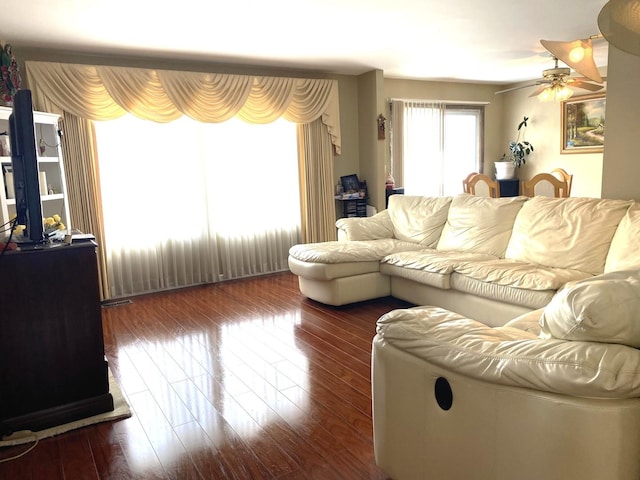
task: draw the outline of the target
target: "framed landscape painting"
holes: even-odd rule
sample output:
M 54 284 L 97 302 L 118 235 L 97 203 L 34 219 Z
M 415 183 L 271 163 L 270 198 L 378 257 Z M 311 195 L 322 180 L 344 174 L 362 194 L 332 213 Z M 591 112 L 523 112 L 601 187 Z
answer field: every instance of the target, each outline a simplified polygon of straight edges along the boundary
M 561 153 L 593 153 L 602 152 L 604 147 L 605 127 L 605 114 L 606 94 L 589 95 L 573 98 L 562 102 L 562 140 Z

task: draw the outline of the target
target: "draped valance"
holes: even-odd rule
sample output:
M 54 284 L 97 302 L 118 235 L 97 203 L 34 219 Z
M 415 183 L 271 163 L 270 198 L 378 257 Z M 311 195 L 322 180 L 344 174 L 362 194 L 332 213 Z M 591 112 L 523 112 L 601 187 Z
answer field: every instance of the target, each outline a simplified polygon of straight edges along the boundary
M 65 111 L 89 120 L 108 120 L 118 118 L 127 112 L 144 119 L 165 123 L 186 115 L 198 121 L 210 123 L 222 122 L 236 116 L 250 123 L 269 123 L 281 117 L 296 123 L 307 124 L 319 119 L 326 125 L 337 155 L 341 149 L 338 88 L 337 80 L 257 76 L 119 67 L 46 62 L 27 61 L 25 67 L 36 107 L 58 113 Z

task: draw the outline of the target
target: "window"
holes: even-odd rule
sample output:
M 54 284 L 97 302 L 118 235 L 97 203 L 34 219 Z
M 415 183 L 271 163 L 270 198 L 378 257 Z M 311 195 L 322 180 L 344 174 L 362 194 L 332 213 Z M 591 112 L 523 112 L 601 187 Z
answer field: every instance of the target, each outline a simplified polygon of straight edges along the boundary
M 393 100 L 392 105 L 391 135 L 392 149 L 392 173 L 398 186 L 403 186 L 406 194 L 437 196 L 458 194 L 462 192 L 462 181 L 470 172 L 483 170 L 482 148 L 484 107 L 480 105 L 465 105 L 434 102 Z
M 128 115 L 116 121 L 96 122 L 96 126 L 108 269 L 113 297 L 196 284 L 286 269 L 288 248 L 299 241 L 300 217 L 296 124 L 282 120 L 265 125 L 252 125 L 237 119 L 218 124 L 203 124 L 185 117 L 167 124 L 159 124 Z

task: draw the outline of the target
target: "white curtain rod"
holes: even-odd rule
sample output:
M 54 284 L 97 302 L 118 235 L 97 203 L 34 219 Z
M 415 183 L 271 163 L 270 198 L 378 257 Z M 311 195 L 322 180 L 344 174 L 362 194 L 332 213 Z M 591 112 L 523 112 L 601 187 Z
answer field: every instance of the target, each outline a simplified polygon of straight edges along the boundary
M 412 102 L 435 103 L 443 103 L 453 105 L 487 105 L 491 103 L 487 101 L 457 101 L 447 100 L 425 99 L 419 99 L 397 98 L 388 98 L 387 102 L 395 101 Z

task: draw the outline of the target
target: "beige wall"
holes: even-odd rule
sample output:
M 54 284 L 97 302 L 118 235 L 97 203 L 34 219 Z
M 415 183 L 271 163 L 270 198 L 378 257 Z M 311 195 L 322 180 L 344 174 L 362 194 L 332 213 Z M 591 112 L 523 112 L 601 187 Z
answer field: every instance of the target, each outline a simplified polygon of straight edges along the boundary
M 609 49 L 608 88 L 606 111 L 606 134 L 603 169 L 602 197 L 609 198 L 634 199 L 640 202 L 640 156 L 636 144 L 640 135 L 640 95 L 638 91 L 638 80 L 640 76 L 640 57 L 628 54 L 610 45 Z
M 456 102 L 479 102 L 486 103 L 485 110 L 485 128 L 484 151 L 485 173 L 493 175 L 494 171 L 491 163 L 504 153 L 501 143 L 501 138 L 503 130 L 503 116 L 504 100 L 501 96 L 497 96 L 493 93 L 498 90 L 497 85 L 448 82 L 437 82 L 413 80 L 394 79 L 386 78 L 384 84 L 384 99 L 398 98 L 403 99 L 438 100 Z M 387 147 L 385 156 L 388 160 L 389 153 Z
M 561 102 L 541 102 L 535 97 L 529 97 L 536 87 L 529 87 L 502 94 L 505 102 L 504 117 L 504 129 L 501 142 L 505 149 L 509 141 L 515 140 L 517 133 L 517 127 L 525 115 L 530 118 L 526 131 L 525 138 L 532 143 L 535 149 L 525 164 L 517 173 L 519 179 L 527 179 L 541 172 L 546 172 L 559 167 L 574 175 L 572 190 L 572 196 L 583 197 L 601 197 L 603 153 L 561 154 L 562 135 L 561 128 Z M 532 82 L 527 82 L 519 85 L 527 85 Z
M 572 196 L 634 199 L 640 202 L 640 159 L 635 145 L 637 136 L 640 132 L 640 96 L 637 92 L 637 80 L 640 76 L 640 57 L 631 55 L 609 46 L 609 67 L 600 69 L 607 78 L 606 140 L 604 153 L 561 154 L 561 105 L 555 102 L 545 103 L 528 96 L 534 88 L 525 88 L 494 97 L 493 92 L 504 87 L 458 83 L 384 79 L 384 97 L 460 101 L 487 101 L 485 141 L 485 173 L 494 174 L 490 166 L 491 161 L 499 158 L 506 150 L 506 146 L 517 134 L 516 127 L 525 115 L 531 118 L 525 137 L 534 144 L 535 151 L 528 162 L 518 173 L 519 178 L 527 179 L 538 173 L 561 167 L 574 175 Z M 577 91 L 576 96 L 589 93 Z
M 510 139 L 523 115 L 531 117 L 526 137 L 534 144 L 535 151 L 527 165 L 519 173 L 519 178 L 529 178 L 537 173 L 560 167 L 573 174 L 572 196 L 631 199 L 640 200 L 640 163 L 635 143 L 640 132 L 640 96 L 637 92 L 637 80 L 640 76 L 640 57 L 627 54 L 609 45 L 609 58 L 607 68 L 602 68 L 601 73 L 607 77 L 606 134 L 604 153 L 590 154 L 561 154 L 561 106 L 557 103 L 541 103 L 535 98 L 528 98 L 529 88 L 505 94 L 505 136 L 502 140 L 503 144 Z M 575 97 L 588 93 L 578 91 Z
M 337 77 L 339 85 L 340 117 L 341 124 L 342 152 L 340 156 L 334 156 L 334 168 L 335 184 L 339 181 L 340 177 L 355 173 L 360 176 L 360 151 L 359 136 L 358 113 L 358 78 L 354 76 L 342 76 Z
M 377 140 L 376 118 L 381 113 L 389 119 L 386 101 L 391 98 L 422 99 L 470 102 L 486 102 L 485 117 L 485 173 L 493 175 L 491 164 L 505 153 L 508 142 L 515 137 L 517 125 L 525 114 L 531 118 L 525 137 L 535 145 L 535 153 L 518 173 L 520 178 L 529 178 L 536 173 L 560 167 L 575 175 L 572 196 L 632 198 L 640 199 L 640 162 L 636 161 L 635 137 L 640 131 L 638 116 L 640 97 L 637 93 L 636 79 L 640 77 L 640 59 L 610 47 L 609 53 L 607 116 L 607 141 L 604 154 L 561 154 L 560 107 L 558 103 L 541 103 L 535 98 L 529 98 L 531 87 L 500 95 L 493 94 L 505 86 L 451 82 L 438 82 L 384 78 L 383 71 L 375 70 L 359 76 L 333 75 L 322 72 L 299 71 L 240 65 L 230 65 L 202 62 L 181 62 L 176 60 L 153 58 L 93 56 L 74 53 L 14 48 L 14 52 L 21 63 L 27 60 L 37 60 L 207 71 L 246 74 L 325 78 L 337 79 L 339 83 L 342 138 L 342 154 L 334 159 L 335 183 L 341 176 L 355 173 L 367 181 L 370 192 L 370 203 L 380 209 L 384 206 L 385 167 L 389 156 L 389 135 L 385 141 Z
M 357 76 L 341 75 L 333 75 L 321 72 L 289 70 L 260 67 L 248 65 L 232 65 L 202 62 L 186 62 L 173 59 L 168 59 L 148 57 L 119 57 L 87 55 L 71 52 L 50 51 L 45 49 L 24 49 L 14 48 L 14 53 L 22 65 L 26 61 L 45 61 L 138 67 L 143 68 L 176 69 L 192 71 L 203 71 L 252 75 L 265 75 L 337 79 L 339 86 L 340 118 L 341 123 L 342 151 L 341 155 L 334 157 L 334 168 L 335 184 L 341 176 L 356 173 L 360 175 L 360 151 L 358 95 L 359 89 L 359 80 Z
M 458 101 L 484 101 L 489 102 L 486 108 L 485 123 L 485 173 L 491 175 L 495 173 L 492 163 L 500 158 L 507 150 L 508 143 L 517 137 L 517 126 L 524 116 L 530 117 L 525 135 L 535 148 L 526 165 L 517 172 L 519 178 L 527 179 L 538 173 L 560 167 L 575 175 L 572 196 L 591 197 L 601 197 L 603 186 L 603 153 L 581 154 L 561 154 L 561 104 L 556 102 L 543 103 L 536 98 L 528 97 L 535 88 L 529 87 L 498 95 L 493 92 L 506 88 L 502 86 L 444 82 L 434 82 L 392 79 L 385 79 L 385 98 L 401 98 Z M 609 120 L 609 105 L 607 105 L 607 126 L 610 127 Z M 607 139 L 611 134 L 608 127 Z M 518 85 L 530 84 L 530 81 Z
M 360 146 L 361 160 L 359 178 L 367 181 L 369 197 L 368 203 L 380 210 L 384 209 L 385 203 L 385 172 L 384 168 L 385 162 L 385 151 L 386 141 L 378 139 L 377 128 L 377 119 L 380 114 L 385 115 L 384 97 L 382 95 L 384 79 L 382 70 L 374 70 L 358 77 L 358 109 L 360 136 Z

